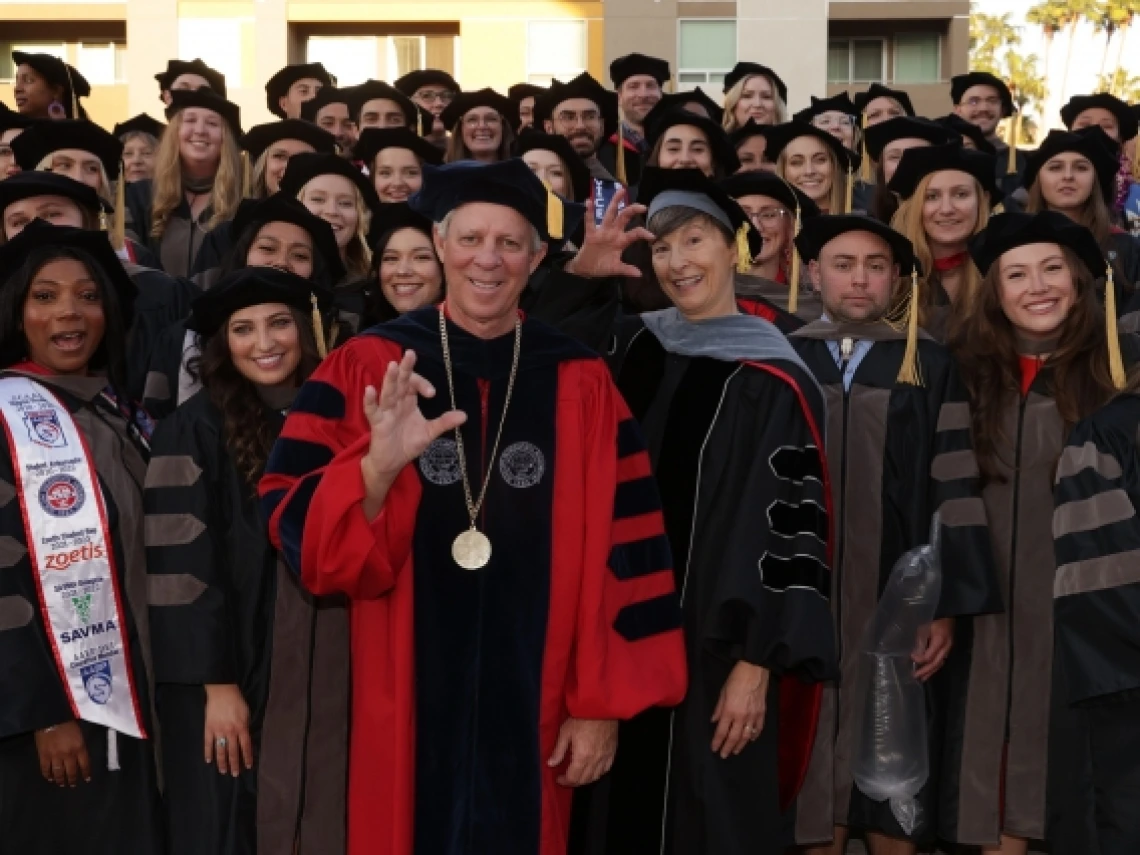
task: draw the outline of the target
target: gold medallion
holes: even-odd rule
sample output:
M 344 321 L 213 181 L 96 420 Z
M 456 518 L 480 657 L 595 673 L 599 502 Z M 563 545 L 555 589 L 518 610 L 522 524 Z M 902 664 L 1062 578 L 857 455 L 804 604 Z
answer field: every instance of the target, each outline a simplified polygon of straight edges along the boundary
M 472 527 L 458 535 L 453 542 L 452 549 L 453 558 L 459 566 L 467 570 L 476 570 L 484 568 L 490 560 L 492 548 L 489 540 L 486 535 Z

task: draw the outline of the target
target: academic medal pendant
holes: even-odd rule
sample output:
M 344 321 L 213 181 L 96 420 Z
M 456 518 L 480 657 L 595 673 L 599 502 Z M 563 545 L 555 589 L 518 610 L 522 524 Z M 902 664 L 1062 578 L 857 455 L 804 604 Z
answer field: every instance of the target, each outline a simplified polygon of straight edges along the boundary
M 484 568 L 489 562 L 491 555 L 491 543 L 485 534 L 473 527 L 459 534 L 453 542 L 452 549 L 453 558 L 459 566 L 467 570 L 478 570 Z

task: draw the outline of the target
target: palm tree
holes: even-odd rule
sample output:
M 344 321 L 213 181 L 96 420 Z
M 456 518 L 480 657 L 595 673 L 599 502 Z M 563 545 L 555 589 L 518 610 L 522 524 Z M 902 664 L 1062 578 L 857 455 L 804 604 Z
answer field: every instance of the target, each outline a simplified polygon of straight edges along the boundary
M 1020 34 L 1018 28 L 1010 20 L 1011 14 L 1007 13 L 1000 16 L 979 13 L 970 15 L 970 69 L 986 71 L 997 74 L 999 70 L 998 53 L 1000 49 L 1015 47 L 1020 44 Z
M 1140 102 L 1140 77 L 1130 75 L 1127 69 L 1117 69 L 1113 75 L 1103 75 L 1099 78 L 1097 87 L 1098 91 L 1109 92 L 1129 103 L 1135 103 Z
M 1012 49 L 1006 51 L 1004 59 L 1005 71 L 1004 78 L 1008 83 L 1017 111 L 1013 120 L 1020 120 L 1023 138 L 1036 136 L 1037 124 L 1027 120 L 1025 116 L 1028 108 L 1038 115 L 1043 116 L 1047 92 L 1044 80 L 1038 68 L 1038 58 L 1036 54 L 1025 56 Z
M 1136 17 L 1140 14 L 1140 0 L 1113 0 L 1113 4 L 1117 11 L 1117 24 L 1119 35 L 1115 68 L 1119 72 L 1122 67 L 1126 40 Z
M 1068 31 L 1068 43 L 1060 96 L 1062 102 L 1065 98 L 1073 50 L 1076 40 L 1076 30 L 1081 22 L 1089 20 L 1095 20 L 1097 0 L 1068 0 L 1061 7 L 1061 21 Z
M 1101 59 L 1099 76 L 1103 78 L 1104 74 L 1112 39 L 1119 28 L 1119 10 L 1117 0 L 1094 0 L 1094 4 L 1091 19 L 1095 34 L 1105 33 L 1105 45 Z
M 1042 31 L 1045 43 L 1044 74 L 1047 81 L 1049 75 L 1051 52 L 1054 38 L 1061 30 L 1063 26 L 1063 20 L 1064 4 L 1053 0 L 1045 0 L 1029 9 L 1026 15 L 1026 22 L 1038 26 Z

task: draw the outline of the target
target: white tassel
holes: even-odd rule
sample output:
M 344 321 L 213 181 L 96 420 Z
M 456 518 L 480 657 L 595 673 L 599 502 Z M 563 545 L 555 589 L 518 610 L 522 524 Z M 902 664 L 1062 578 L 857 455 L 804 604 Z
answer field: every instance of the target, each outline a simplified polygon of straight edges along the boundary
M 108 771 L 115 772 L 120 771 L 120 767 L 118 745 L 117 733 L 114 729 L 108 728 L 107 731 L 108 736 L 107 753 L 107 763 Z

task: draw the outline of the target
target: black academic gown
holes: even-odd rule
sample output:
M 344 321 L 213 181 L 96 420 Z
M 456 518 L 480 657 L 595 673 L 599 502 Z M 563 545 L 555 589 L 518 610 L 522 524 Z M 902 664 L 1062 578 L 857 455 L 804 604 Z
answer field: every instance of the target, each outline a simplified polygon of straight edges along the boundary
M 906 334 L 883 324 L 837 326 L 822 320 L 793 333 L 789 339 L 823 387 L 828 409 L 827 454 L 832 477 L 835 542 L 832 602 L 841 651 L 841 679 L 825 689 L 821 721 L 807 781 L 797 806 L 796 841 L 806 846 L 831 840 L 835 824 L 923 842 L 933 838 L 939 720 L 933 713 L 940 704 L 936 685 L 927 688 L 932 766 L 930 778 L 918 797 L 924 813 L 916 827 L 906 834 L 886 802 L 873 802 L 854 785 L 851 772 L 857 712 L 852 688 L 859 672 L 859 651 L 881 595 L 897 560 L 909 550 L 929 542 L 931 519 L 936 510 L 942 512 L 942 585 L 937 617 L 962 618 L 1001 610 L 970 435 L 969 408 L 950 353 L 923 335 L 917 346 L 922 386 L 897 382 L 906 346 Z M 874 341 L 855 371 L 849 392 L 843 385 L 842 373 L 827 343 L 847 337 Z
M 968 636 L 956 635 L 955 648 L 942 674 L 951 702 L 947 709 L 947 737 L 943 745 L 939 822 L 940 838 L 965 845 L 996 846 L 1001 833 L 1038 841 L 1046 835 L 1050 709 L 1053 668 L 1053 595 L 1056 573 L 1053 539 L 1053 487 L 1059 459 L 1066 444 L 1066 428 L 1051 393 L 1052 371 L 1047 361 L 1033 379 L 1026 394 L 1010 394 L 1002 406 L 1003 430 L 995 448 L 999 479 L 985 483 L 983 496 L 1004 611 L 974 618 Z M 1140 345 L 1132 335 L 1119 337 L 1125 365 L 1134 365 L 1140 352 Z
M 208 205 L 195 220 L 192 216 L 189 204 L 183 199 L 178 207 L 171 213 L 162 238 L 151 237 L 153 196 L 154 192 L 153 181 L 143 180 L 127 185 L 125 194 L 127 227 L 138 242 L 144 245 L 157 257 L 162 270 L 171 276 L 188 277 L 194 266 L 197 254 L 209 230 L 204 225 L 213 217 L 212 205 Z
M 143 727 L 151 738 L 144 741 L 116 734 L 120 770 L 108 771 L 108 729 L 82 720 L 79 724 L 90 759 L 92 781 L 69 789 L 46 781 L 40 772 L 33 731 L 74 719 L 55 664 L 39 602 L 39 592 L 26 552 L 26 538 L 8 441 L 0 435 L 0 544 L 0 663 L 0 824 L 0 850 L 15 855 L 59 855 L 78 851 L 95 855 L 158 855 L 162 854 L 162 822 L 154 760 L 150 652 L 143 530 L 142 486 L 146 464 L 146 448 L 136 440 L 119 411 L 101 393 L 106 382 L 99 378 L 27 375 L 50 388 L 69 410 L 86 441 L 100 482 L 124 607 L 122 632 L 129 652 Z
M 189 280 L 173 278 L 159 271 L 129 264 L 124 267 L 137 288 L 134 315 L 128 333 L 126 374 L 127 390 L 132 400 L 140 401 L 144 399 L 148 367 L 153 353 L 167 328 L 185 319 L 188 315 L 191 302 L 199 291 Z
M 617 383 L 645 434 L 663 504 L 666 528 L 683 605 L 690 684 L 685 702 L 676 708 L 650 711 L 622 725 L 614 771 L 579 809 L 590 813 L 582 851 L 597 855 L 777 855 L 790 843 L 782 817 L 781 785 L 796 787 L 796 770 L 781 769 L 777 753 L 800 738 L 809 747 L 811 722 L 781 714 L 781 708 L 803 686 L 799 679 L 817 682 L 835 674 L 834 638 L 827 599 L 830 588 L 827 567 L 828 525 L 822 461 L 817 453 L 825 410 L 817 388 L 798 365 L 780 359 L 757 365 L 672 354 L 644 327 L 632 337 Z M 768 712 L 761 736 L 739 755 L 724 761 L 710 750 L 715 727 L 710 720 L 727 676 L 741 659 L 772 670 Z
M 280 563 L 262 521 L 254 490 L 235 466 L 221 414 L 202 390 L 162 423 L 155 435 L 144 497 L 150 535 L 147 545 L 152 641 L 163 752 L 170 855 L 253 855 L 257 853 L 343 853 L 347 739 L 348 625 L 344 604 L 329 599 L 318 604 Z M 223 775 L 203 760 L 205 684 L 236 684 L 249 707 L 255 765 L 238 776 Z M 285 421 L 281 412 L 263 408 L 275 436 Z M 293 849 L 295 832 L 305 846 Z
M 1135 796 L 1140 788 L 1140 590 L 1140 450 L 1137 446 L 1137 430 L 1140 425 L 1140 397 L 1125 394 L 1073 428 L 1058 465 L 1054 501 L 1053 531 L 1057 570 L 1053 588 L 1055 655 L 1050 749 L 1049 838 L 1053 855 L 1130 855 L 1140 851 L 1140 817 Z

